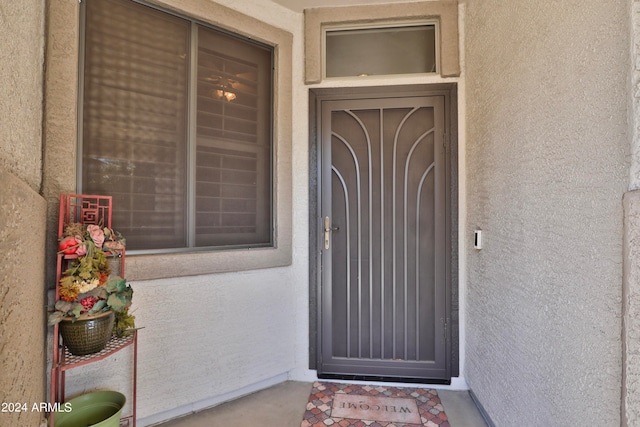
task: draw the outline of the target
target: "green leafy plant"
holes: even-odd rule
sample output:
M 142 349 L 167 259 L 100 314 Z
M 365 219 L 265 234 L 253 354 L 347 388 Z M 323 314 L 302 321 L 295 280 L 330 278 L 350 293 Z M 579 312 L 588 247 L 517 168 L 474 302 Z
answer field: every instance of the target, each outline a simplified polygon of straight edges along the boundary
M 130 330 L 135 329 L 135 316 L 129 313 L 128 309 L 123 310 L 123 311 L 115 313 L 114 334 L 119 337 L 122 337 L 128 335 Z
M 118 276 L 108 279 L 104 285 L 97 286 L 87 292 L 81 294 L 73 301 L 58 300 L 55 305 L 55 311 L 49 315 L 49 325 L 56 324 L 66 317 L 70 317 L 76 320 L 88 317 L 103 312 L 111 310 L 115 312 L 116 316 L 120 316 L 120 323 L 125 323 L 132 328 L 134 327 L 133 321 L 134 317 L 127 313 L 132 303 L 133 290 L 126 280 Z
M 126 330 L 135 328 L 134 320 L 135 316 L 129 314 L 133 294 L 133 290 L 126 280 L 118 276 L 111 276 L 111 271 L 107 255 L 116 256 L 124 251 L 125 240 L 119 233 L 109 228 L 103 228 L 97 225 L 85 225 L 74 223 L 67 225 L 59 244 L 60 253 L 72 259 L 63 274 L 58 287 L 59 300 L 55 304 L 55 310 L 49 316 L 48 325 L 55 325 L 65 318 L 70 318 L 74 321 L 111 310 L 115 313 L 116 319 L 113 332 L 119 336 L 126 334 Z

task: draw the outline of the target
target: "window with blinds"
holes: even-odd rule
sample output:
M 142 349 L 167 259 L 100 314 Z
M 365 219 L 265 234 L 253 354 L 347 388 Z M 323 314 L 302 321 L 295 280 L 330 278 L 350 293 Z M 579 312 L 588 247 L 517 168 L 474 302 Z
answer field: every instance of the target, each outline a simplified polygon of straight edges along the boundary
M 82 101 L 81 188 L 83 193 L 111 195 L 114 203 L 113 223 L 127 238 L 127 248 L 133 250 L 179 250 L 197 248 L 272 246 L 272 75 L 273 49 L 130 0 L 85 0 Z

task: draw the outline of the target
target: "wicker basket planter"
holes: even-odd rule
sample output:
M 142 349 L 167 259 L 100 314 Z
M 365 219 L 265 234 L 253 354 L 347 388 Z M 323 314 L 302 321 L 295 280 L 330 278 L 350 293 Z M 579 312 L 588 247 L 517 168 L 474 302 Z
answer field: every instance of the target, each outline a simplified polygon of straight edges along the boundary
M 112 335 L 114 323 L 114 314 L 112 310 L 75 321 L 71 318 L 64 318 L 59 325 L 59 330 L 65 345 L 71 353 L 77 356 L 81 356 L 98 352 L 105 348 Z

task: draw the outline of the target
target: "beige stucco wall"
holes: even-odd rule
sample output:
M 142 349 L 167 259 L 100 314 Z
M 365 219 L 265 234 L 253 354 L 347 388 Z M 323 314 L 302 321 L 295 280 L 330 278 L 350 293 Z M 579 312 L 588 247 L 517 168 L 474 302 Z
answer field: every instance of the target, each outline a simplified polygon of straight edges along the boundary
M 640 85 L 640 0 L 630 0 L 631 46 L 631 61 L 629 85 L 629 129 L 631 144 L 631 162 L 629 191 L 624 197 L 625 220 L 623 300 L 623 400 L 622 421 L 621 426 L 632 426 L 640 424 L 640 339 L 640 270 Z
M 535 2 L 487 0 L 466 2 L 467 165 L 467 236 L 477 227 L 483 230 L 483 250 L 467 249 L 468 309 L 465 374 L 469 385 L 497 426 L 620 424 L 622 255 L 622 197 L 628 182 L 627 80 L 629 64 L 628 2 L 540 0 Z
M 638 425 L 640 421 L 640 276 L 640 191 L 636 190 L 625 194 L 624 200 L 625 220 L 624 261 L 623 324 L 623 375 L 622 402 L 623 408 L 621 425 L 627 427 Z
M 629 127 L 631 135 L 631 153 L 632 161 L 630 169 L 630 183 L 629 187 L 631 190 L 640 189 L 640 0 L 629 0 L 630 22 L 630 33 L 631 37 L 630 44 L 631 62 L 630 67 L 629 90 Z
M 26 403 L 26 412 L 22 406 L 19 412 L 0 413 L 0 425 L 8 427 L 38 426 L 43 414 L 32 410 L 34 403 L 47 402 L 45 380 L 45 335 L 44 242 L 46 202 L 24 182 L 9 172 L 0 169 L 0 250 L 3 258 L 0 267 L 0 402 Z
M 35 0 L 20 2 L 4 2 L 0 7 L 0 76 L 2 83 L 0 90 L 1 99 L 0 106 L 0 167 L 12 173 L 28 184 L 33 190 L 38 191 L 41 183 L 41 143 L 43 32 L 43 16 L 44 2 Z
M 44 230 L 46 205 L 38 193 L 41 182 L 42 77 L 44 1 L 4 2 L 0 6 L 0 116 L 0 225 L 0 251 L 2 258 L 0 265 L 0 402 L 23 402 L 27 404 L 27 412 L 0 413 L 0 425 L 8 427 L 38 426 L 43 414 L 32 410 L 32 404 L 45 401 L 44 332 L 45 315 L 44 256 Z

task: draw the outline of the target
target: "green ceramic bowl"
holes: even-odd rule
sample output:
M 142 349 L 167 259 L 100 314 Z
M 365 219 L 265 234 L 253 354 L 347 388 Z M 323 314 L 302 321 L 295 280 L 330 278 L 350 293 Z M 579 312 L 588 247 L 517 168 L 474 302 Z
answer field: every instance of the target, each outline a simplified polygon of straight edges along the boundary
M 71 407 L 69 412 L 56 412 L 54 418 L 55 427 L 119 427 L 121 413 L 126 401 L 126 397 L 121 393 L 113 391 L 96 391 L 79 396 L 68 401 Z M 62 405 L 63 410 L 66 405 Z
M 96 353 L 104 349 L 112 336 L 114 321 L 114 314 L 112 310 L 104 313 L 99 313 L 80 320 L 72 320 L 72 318 L 64 318 L 59 324 L 59 330 L 65 345 L 72 354 L 79 356 Z

